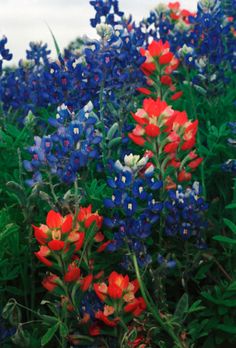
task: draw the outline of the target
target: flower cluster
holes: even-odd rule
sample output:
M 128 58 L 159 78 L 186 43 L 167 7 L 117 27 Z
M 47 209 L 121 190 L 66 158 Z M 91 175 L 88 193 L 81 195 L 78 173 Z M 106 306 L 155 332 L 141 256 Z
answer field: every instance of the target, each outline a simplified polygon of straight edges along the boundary
M 92 256 L 93 244 L 96 244 L 95 254 L 98 244 L 105 238 L 100 230 L 103 219 L 97 212 L 93 213 L 91 205 L 88 207 L 80 207 L 77 215 L 68 214 L 64 217 L 59 213 L 52 210 L 48 213 L 46 220 L 46 225 L 42 224 L 38 227 L 33 225 L 34 233 L 36 239 L 40 245 L 40 250 L 34 253 L 38 259 L 55 273 L 51 272 L 42 280 L 42 286 L 50 292 L 60 296 L 61 300 L 61 306 L 66 306 L 68 311 L 80 313 L 80 303 L 77 303 L 75 298 L 70 297 L 68 292 L 73 290 L 80 293 L 84 293 L 89 289 L 94 277 L 93 274 L 93 261 Z M 83 257 L 86 249 L 86 258 Z
M 52 174 L 57 176 L 61 181 L 69 184 L 75 181 L 77 173 L 80 169 L 86 167 L 89 160 L 97 158 L 99 155 L 99 144 L 101 141 L 102 137 L 95 126 L 97 119 L 96 115 L 92 111 L 93 107 L 90 103 L 77 113 L 71 113 L 68 107 L 63 104 L 63 105 L 58 108 L 56 118 L 50 118 L 49 121 L 52 126 L 56 127 L 56 131 L 50 135 L 46 135 L 41 138 L 37 136 L 35 139 L 35 145 L 29 148 L 29 151 L 32 155 L 32 161 L 24 160 L 24 165 L 26 170 L 34 173 L 33 178 L 26 182 L 31 186 L 42 179 L 41 172 L 47 170 Z
M 158 89 L 158 96 L 163 98 L 163 96 L 167 97 L 169 94 L 174 92 L 171 97 L 172 100 L 175 100 L 181 97 L 182 94 L 181 90 L 176 92 L 176 87 L 172 78 L 171 75 L 179 66 L 179 61 L 170 50 L 170 45 L 167 41 L 163 44 L 162 40 L 157 41 L 153 40 L 149 45 L 147 50 L 141 49 L 141 53 L 146 59 L 141 68 L 144 73 L 148 77 L 147 82 L 150 86 L 154 85 L 155 91 Z M 143 88 L 138 90 L 149 95 L 152 93 L 149 89 Z
M 176 191 L 170 189 L 169 194 L 169 199 L 165 203 L 166 218 L 165 219 L 165 234 L 168 236 L 179 236 L 181 239 L 186 240 L 193 238 L 195 239 L 199 247 L 203 247 L 204 243 L 202 239 L 202 231 L 207 227 L 207 223 L 204 217 L 203 213 L 207 210 L 208 206 L 207 204 L 201 196 L 200 187 L 198 182 L 194 182 L 193 186 L 185 190 L 179 185 Z
M 49 59 L 48 56 L 50 55 L 51 51 L 47 48 L 47 44 L 43 44 L 42 42 L 36 43 L 38 42 L 30 42 L 30 47 L 27 51 L 26 49 L 26 56 L 27 60 L 32 60 L 36 66 L 42 64 L 47 64 L 49 63 Z
M 53 266 L 53 262 L 57 262 L 57 252 L 66 254 L 71 249 L 75 254 L 82 248 L 87 230 L 94 224 L 96 232 L 94 236 L 95 241 L 101 241 L 104 237 L 99 230 L 101 227 L 103 219 L 96 213 L 92 213 L 92 207 L 90 206 L 86 208 L 80 208 L 79 212 L 76 218 L 75 218 L 70 214 L 64 217 L 59 213 L 52 210 L 47 214 L 46 225 L 42 224 L 38 227 L 33 225 L 35 237 L 40 245 L 40 250 L 35 254 L 40 261 L 49 267 Z M 70 264 L 68 278 L 75 273 L 76 269 Z
M 137 124 L 133 131 L 129 135 L 130 139 L 138 145 L 148 149 L 152 151 L 153 155 L 152 159 L 158 171 L 159 177 L 163 180 L 170 177 L 172 181 L 177 179 L 179 182 L 191 180 L 191 171 L 195 169 L 201 163 L 202 159 L 198 157 L 194 149 L 198 124 L 197 120 L 193 122 L 189 121 L 187 114 L 183 110 L 183 112 L 173 110 L 171 106 L 159 98 L 155 100 L 151 98 L 146 98 L 143 102 L 143 107 L 138 109 L 136 113 L 132 115 Z
M 100 321 L 106 325 L 112 327 L 116 327 L 118 322 L 120 321 L 120 316 L 126 322 L 131 320 L 129 314 L 136 317 L 141 315 L 144 310 L 146 309 L 146 305 L 143 297 L 135 297 L 136 292 L 138 291 L 139 287 L 138 280 L 130 281 L 128 275 L 124 276 L 113 271 L 108 278 L 108 285 L 104 282 L 94 284 L 94 289 L 97 295 L 102 302 L 105 303 L 103 309 L 96 312 L 95 317 L 98 321 Z M 127 314 L 127 317 L 124 315 Z
M 110 211 L 104 219 L 104 225 L 113 231 L 113 234 L 107 248 L 108 251 L 113 252 L 128 246 L 136 254 L 140 266 L 143 266 L 151 262 L 151 257 L 147 252 L 145 240 L 151 235 L 153 224 L 157 222 L 163 205 L 159 200 L 158 192 L 162 187 L 162 182 L 154 178 L 154 170 L 153 166 L 148 164 L 148 156 L 141 158 L 137 155 L 130 154 L 124 157 L 124 166 L 117 160 L 112 167 L 114 176 L 108 179 L 108 184 L 113 190 L 110 198 L 104 199 L 104 204 Z

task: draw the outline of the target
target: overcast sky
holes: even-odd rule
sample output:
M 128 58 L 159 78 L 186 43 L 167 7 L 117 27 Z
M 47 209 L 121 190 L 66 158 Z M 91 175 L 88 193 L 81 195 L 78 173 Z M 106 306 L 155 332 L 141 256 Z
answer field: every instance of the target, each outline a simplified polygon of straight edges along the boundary
M 14 62 L 18 62 L 19 58 L 25 58 L 25 51 L 30 41 L 40 41 L 47 42 L 50 48 L 54 50 L 51 36 L 45 22 L 50 26 L 61 48 L 65 47 L 68 43 L 77 37 L 86 34 L 92 38 L 95 34 L 95 30 L 89 26 L 89 20 L 94 14 L 94 10 L 89 4 L 89 0 L 0 0 L 0 37 L 5 34 L 8 38 L 9 42 L 8 46 L 14 55 Z M 120 0 L 120 9 L 124 11 L 127 15 L 132 14 L 134 18 L 138 20 L 147 15 L 149 11 L 159 3 L 169 3 L 169 0 Z M 181 3 L 184 8 L 191 10 L 196 10 L 197 0 L 182 0 Z

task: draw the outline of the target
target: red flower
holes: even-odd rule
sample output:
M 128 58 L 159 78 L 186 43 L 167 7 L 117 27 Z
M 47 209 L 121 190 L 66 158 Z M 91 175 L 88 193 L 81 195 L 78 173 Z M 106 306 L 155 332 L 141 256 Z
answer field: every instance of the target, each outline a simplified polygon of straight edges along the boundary
M 107 291 L 108 289 L 106 284 L 105 283 L 101 283 L 99 284 L 95 283 L 94 286 L 94 290 L 96 294 L 102 302 L 103 301 L 106 299 L 107 295 Z
M 34 230 L 34 235 L 36 239 L 38 242 L 38 243 L 42 244 L 46 244 L 46 242 L 48 238 L 48 236 L 46 232 L 48 229 L 49 228 L 45 225 L 42 225 L 39 227 L 32 225 L 32 226 Z
M 148 123 L 148 121 L 146 117 L 138 115 L 139 114 L 135 114 L 131 112 L 131 114 L 134 119 L 138 124 L 143 125 Z M 145 114 L 144 111 L 143 114 Z
M 167 52 L 169 53 L 166 53 L 159 57 L 159 62 L 161 65 L 165 65 L 170 63 L 174 56 L 175 55 L 171 52 Z
M 140 87 L 136 89 L 138 91 L 143 94 L 148 95 L 152 94 L 151 93 L 151 91 L 146 88 Z
M 63 221 L 61 228 L 62 233 L 67 233 L 71 231 L 72 229 L 73 222 L 73 218 L 71 214 L 70 214 L 66 216 Z
M 58 286 L 57 282 L 56 281 L 60 278 L 57 275 L 53 274 L 50 275 L 43 279 L 42 284 L 44 288 L 51 292 Z
M 112 272 L 109 277 L 108 280 L 109 285 L 108 286 L 108 293 L 110 297 L 115 299 L 120 298 L 121 298 L 124 291 L 125 290 L 126 290 L 129 284 L 129 279 L 128 275 L 124 276 L 116 272 Z
M 163 85 L 167 85 L 170 86 L 172 83 L 172 78 L 171 77 L 167 75 L 163 75 L 160 80 Z
M 145 98 L 143 102 L 143 108 L 147 113 L 150 117 L 158 117 L 165 111 L 168 106 L 168 104 L 164 101 L 163 101 L 159 98 L 156 100 L 155 100 L 151 98 Z
M 145 139 L 143 137 L 134 135 L 133 133 L 129 133 L 128 135 L 131 140 L 136 144 L 142 146 L 145 144 Z
M 178 175 L 177 181 L 178 180 L 180 182 L 187 181 L 191 180 L 192 175 L 184 170 L 182 170 Z
M 79 232 L 73 231 L 69 234 L 68 239 L 68 241 L 73 243 L 75 246 L 75 251 L 76 251 L 80 250 L 83 244 L 85 236 L 85 233 L 83 232 Z
M 88 290 L 90 286 L 93 279 L 93 275 L 91 274 L 88 275 L 81 280 L 81 290 L 84 292 Z
M 192 148 L 193 146 L 194 148 L 195 142 L 195 137 L 193 137 L 193 138 L 187 141 L 185 141 L 181 147 L 181 150 L 188 150 Z
M 181 164 L 181 162 L 174 159 L 173 159 L 167 164 L 175 168 L 179 168 Z
M 92 324 L 94 325 L 90 326 L 89 330 L 89 334 L 92 336 L 96 336 L 100 335 L 101 331 L 101 328 L 99 324 Z
M 170 48 L 170 46 L 168 42 L 166 42 L 163 44 L 162 40 L 156 41 L 154 40 L 149 44 L 148 49 L 149 54 L 153 57 L 158 57 L 165 52 L 168 52 Z
M 160 133 L 160 128 L 157 126 L 153 124 L 150 124 L 146 126 L 145 131 L 147 135 L 151 137 L 155 137 L 159 135 Z
M 50 249 L 46 246 L 40 246 L 40 250 L 39 251 L 34 253 L 37 258 L 43 263 L 47 266 L 50 267 L 51 267 L 53 263 L 45 257 L 48 256 L 50 253 Z
M 171 143 L 167 143 L 169 144 L 165 145 L 164 150 L 165 153 L 170 153 L 175 152 L 179 145 L 179 142 L 175 142 Z
M 107 241 L 107 242 L 102 243 L 97 250 L 97 252 L 101 252 L 105 250 L 107 246 L 111 243 L 111 241 Z
M 141 297 L 137 298 L 135 298 L 132 302 L 128 303 L 124 308 L 125 313 L 126 312 L 130 312 L 135 316 L 139 316 L 146 308 L 146 304 L 143 298 Z
M 178 2 L 174 2 L 173 4 L 171 1 L 168 5 L 169 9 L 175 12 L 177 12 L 178 11 L 180 7 L 180 3 Z
M 100 320 L 104 322 L 107 326 L 113 327 L 117 326 L 118 321 L 119 323 L 119 318 L 116 318 L 112 320 L 108 319 L 108 317 L 104 315 L 105 314 L 101 311 L 99 311 L 95 314 L 95 318 Z
M 78 214 L 77 219 L 79 222 L 83 222 L 86 228 L 89 228 L 94 221 L 97 226 L 99 230 L 100 229 L 102 225 L 103 218 L 96 212 L 97 213 L 92 213 L 92 207 L 90 204 L 88 207 L 80 208 L 80 210 Z
M 171 96 L 172 101 L 173 100 L 176 100 L 180 98 L 183 94 L 183 93 L 184 92 L 181 91 L 177 92 Z
M 47 215 L 46 222 L 47 226 L 52 229 L 55 228 L 60 228 L 63 222 L 63 217 L 58 213 L 52 210 L 50 210 Z
M 189 163 L 188 162 L 188 167 L 191 167 L 189 168 L 194 169 L 198 167 L 203 160 L 203 158 L 198 158 L 194 160 Z
M 65 242 L 61 240 L 54 239 L 48 242 L 48 246 L 51 250 L 55 251 L 59 251 L 63 249 L 65 246 Z
M 64 281 L 67 282 L 72 282 L 77 281 L 80 277 L 81 272 L 79 267 L 77 267 L 76 263 L 72 262 L 74 263 L 72 263 L 68 266 L 68 270 L 65 274 L 64 277 Z
M 155 63 L 149 62 L 151 63 L 147 62 L 145 62 L 141 65 L 141 69 L 144 74 L 148 76 L 152 74 L 156 69 L 156 67 Z

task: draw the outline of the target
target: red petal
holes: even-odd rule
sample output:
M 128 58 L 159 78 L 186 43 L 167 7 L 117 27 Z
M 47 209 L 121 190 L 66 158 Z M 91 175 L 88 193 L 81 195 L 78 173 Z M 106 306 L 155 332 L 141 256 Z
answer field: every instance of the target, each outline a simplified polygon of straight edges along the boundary
M 58 213 L 52 210 L 51 209 L 48 213 L 46 220 L 46 223 L 49 228 L 60 228 L 63 220 L 63 218 L 60 213 Z
M 142 87 L 138 87 L 140 88 L 136 88 L 136 90 L 143 94 L 148 95 L 152 94 L 151 93 L 151 91 L 146 88 Z
M 174 56 L 175 55 L 171 52 L 167 52 L 169 53 L 166 53 L 160 57 L 159 58 L 159 63 L 162 65 L 169 64 L 173 58 Z
M 163 45 L 162 40 L 156 41 L 154 39 L 148 47 L 148 50 L 151 56 L 154 57 L 160 56 L 160 53 L 161 55 L 163 49 Z
M 182 170 L 179 174 L 177 179 L 178 179 L 179 182 L 187 181 L 191 180 L 192 176 L 191 173 L 189 173 L 184 170 Z
M 147 119 L 145 117 L 141 117 L 137 115 L 132 112 L 131 111 L 132 116 L 137 123 L 141 125 L 146 124 L 148 123 Z
M 156 66 L 155 63 L 151 63 L 153 62 L 149 63 L 145 62 L 141 65 L 141 70 L 142 70 L 144 74 L 149 76 L 150 75 L 156 70 Z
M 163 75 L 160 80 L 163 85 L 168 85 L 168 86 L 172 84 L 172 78 L 171 77 L 167 75 Z
M 160 130 L 159 127 L 153 124 L 150 124 L 146 126 L 145 131 L 147 135 L 151 137 L 155 137 L 159 135 L 160 134 Z
M 81 289 L 83 292 L 87 291 L 90 286 L 93 279 L 93 275 L 91 274 L 87 275 L 87 276 L 83 278 L 81 286 Z
M 169 144 L 165 145 L 164 150 L 165 153 L 168 153 L 175 152 L 179 145 L 179 142 L 175 142 L 171 143 L 167 143 Z
M 198 167 L 201 163 L 203 160 L 203 158 L 198 158 L 194 160 L 189 163 L 188 166 L 189 167 L 192 169 L 194 169 Z
M 53 263 L 46 258 L 47 257 L 41 256 L 43 255 L 39 252 L 41 251 L 36 252 L 34 253 L 37 258 L 44 264 L 49 267 L 51 267 Z
M 75 247 L 75 251 L 79 251 L 81 248 L 83 244 L 85 236 L 85 234 L 86 233 L 82 232 L 78 234 L 80 235 L 80 237 L 78 241 L 74 243 Z
M 48 239 L 48 236 L 43 230 L 36 226 L 32 225 L 32 226 L 34 229 L 34 235 L 37 241 L 41 244 L 45 244 L 47 239 Z
M 132 133 L 129 133 L 128 135 L 131 140 L 136 144 L 142 146 L 145 144 L 145 140 L 144 138 L 140 136 L 136 136 Z
M 61 229 L 62 233 L 66 233 L 70 232 L 72 228 L 73 218 L 71 214 L 70 214 L 66 216 L 64 221 L 61 227 Z
M 180 91 L 178 92 L 177 92 L 171 96 L 171 100 L 176 100 L 180 98 L 183 94 L 183 93 L 184 92 Z
M 101 252 L 105 250 L 107 246 L 112 242 L 110 241 L 108 241 L 100 245 L 98 249 L 97 248 L 97 252 Z
M 56 251 L 62 250 L 64 248 L 65 244 L 65 242 L 60 240 L 51 240 L 48 244 L 48 246 L 51 250 Z
M 195 137 L 193 137 L 193 138 L 187 141 L 185 141 L 181 147 L 181 150 L 188 150 L 194 147 L 195 143 Z

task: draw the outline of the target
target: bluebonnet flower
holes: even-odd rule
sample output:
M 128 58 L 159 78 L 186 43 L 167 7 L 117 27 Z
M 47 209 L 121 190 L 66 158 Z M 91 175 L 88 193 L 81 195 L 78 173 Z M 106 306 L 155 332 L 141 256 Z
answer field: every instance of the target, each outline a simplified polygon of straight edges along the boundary
M 97 158 L 99 155 L 99 144 L 102 138 L 100 134 L 96 129 L 95 125 L 97 121 L 97 117 L 92 110 L 94 106 L 90 103 L 77 113 L 71 113 L 66 105 L 64 104 L 57 109 L 56 119 L 50 118 L 49 121 L 56 129 L 52 134 L 41 137 L 35 136 L 35 144 L 28 149 L 32 157 L 31 161 L 25 160 L 24 162 L 24 166 L 27 171 L 34 173 L 33 178 L 26 182 L 31 186 L 41 179 L 42 177 L 41 173 L 46 170 L 55 175 L 64 183 L 70 184 L 76 179 L 77 173 L 80 169 L 86 167 L 89 160 Z
M 26 58 L 29 60 L 33 60 L 35 64 L 35 65 L 39 65 L 41 63 L 48 64 L 49 62 L 49 56 L 51 52 L 47 47 L 47 44 L 43 44 L 42 42 L 30 42 L 30 49 L 26 50 Z
M 108 179 L 108 184 L 112 190 L 111 197 L 104 199 L 104 206 L 111 210 L 104 219 L 105 226 L 113 231 L 113 236 L 111 242 L 107 247 L 108 251 L 113 252 L 128 245 L 131 251 L 136 253 L 139 264 L 142 267 L 151 262 L 151 258 L 147 251 L 145 243 L 145 239 L 151 236 L 152 230 L 152 226 L 158 221 L 160 213 L 163 207 L 162 203 L 158 201 L 158 190 L 162 187 L 162 183 L 154 178 L 154 172 L 153 168 L 144 171 L 143 175 L 141 175 L 141 170 L 143 171 L 148 161 L 148 157 L 139 158 L 140 156 L 129 154 L 124 157 L 124 166 L 119 160 L 112 164 L 112 171 L 113 175 Z M 127 265 L 127 260 L 124 258 L 123 263 Z
M 98 25 L 97 30 L 100 37 L 99 40 L 92 40 L 85 37 L 81 39 L 78 50 L 67 51 L 65 57 L 59 56 L 56 61 L 49 61 L 48 56 L 49 52 L 46 45 L 30 43 L 30 48 L 27 52 L 27 58 L 32 60 L 35 64 L 30 64 L 20 61 L 18 68 L 13 71 L 9 71 L 1 78 L 1 93 L 0 97 L 5 111 L 10 108 L 20 111 L 19 123 L 31 111 L 37 116 L 36 121 L 40 123 L 41 109 L 47 108 L 54 112 L 59 104 L 65 103 L 72 110 L 79 110 L 92 100 L 98 116 L 100 118 L 100 90 L 103 85 L 102 92 L 104 120 L 108 126 L 112 122 L 119 120 L 118 116 L 114 111 L 117 105 L 127 105 L 130 101 L 130 95 L 136 93 L 137 86 L 142 84 L 144 80 L 143 75 L 139 68 L 145 58 L 140 55 L 139 48 L 143 44 L 143 40 L 134 24 L 123 18 L 123 13 L 119 10 L 117 1 L 94 1 L 90 4 L 95 8 Z
M 87 291 L 84 295 L 82 299 L 80 308 L 81 316 L 83 319 L 84 315 L 89 315 L 89 318 L 94 321 L 96 312 L 103 309 L 104 304 L 100 301 L 98 297 L 95 293 L 94 291 Z
M 5 46 L 6 45 L 8 40 L 7 39 L 4 35 L 1 40 L 0 38 L 0 75 L 2 72 L 2 68 L 3 60 L 11 61 L 9 60 L 11 60 L 13 56 L 10 52 Z
M 165 234 L 168 236 L 178 236 L 180 239 L 187 240 L 193 236 L 197 242 L 202 239 L 201 233 L 203 229 L 207 226 L 207 222 L 204 216 L 204 212 L 208 209 L 208 205 L 200 195 L 201 194 L 200 190 L 199 183 L 195 182 L 192 187 L 185 190 L 179 185 L 176 191 L 172 190 L 168 191 L 169 197 L 165 203 L 166 214 L 165 219 Z
M 171 269 L 176 267 L 176 262 L 173 258 L 169 257 L 165 258 L 162 256 L 164 255 L 158 254 L 157 259 L 158 264 L 165 267 L 166 268 L 167 268 Z

